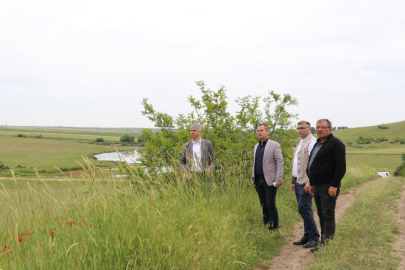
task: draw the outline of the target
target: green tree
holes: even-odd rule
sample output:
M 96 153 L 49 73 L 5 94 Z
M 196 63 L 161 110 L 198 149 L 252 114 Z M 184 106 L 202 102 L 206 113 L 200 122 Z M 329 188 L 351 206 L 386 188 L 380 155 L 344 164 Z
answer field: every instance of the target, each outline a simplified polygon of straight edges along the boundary
M 190 140 L 189 131 L 191 124 L 198 123 L 202 126 L 202 137 L 211 141 L 215 150 L 218 171 L 225 167 L 232 166 L 241 170 L 237 173 L 243 172 L 247 176 L 251 170 L 253 148 L 258 140 L 255 132 L 259 123 L 266 122 L 270 129 L 270 138 L 280 143 L 282 148 L 285 162 L 285 172 L 289 173 L 293 151 L 293 142 L 297 137 L 296 131 L 292 127 L 292 121 L 298 116 L 287 112 L 286 107 L 298 105 L 298 101 L 289 94 L 280 95 L 270 90 L 265 98 L 248 96 L 235 99 L 240 108 L 234 117 L 228 110 L 228 104 L 225 87 L 221 86 L 216 92 L 207 88 L 203 81 L 196 82 L 202 95 L 200 99 L 189 96 L 188 101 L 192 109 L 189 114 L 179 114 L 176 118 L 164 112 L 157 112 L 145 97 L 142 103 L 144 109 L 141 113 L 154 123 L 155 127 L 159 128 L 159 132 L 153 132 L 149 129 L 144 129 L 142 132 L 146 139 L 145 148 L 141 149 L 142 163 L 150 169 L 162 166 L 170 166 L 177 167 L 180 158 L 184 143 Z
M 133 143 L 135 138 L 136 137 L 128 136 L 130 135 L 125 135 L 120 138 L 120 142 L 122 142 Z

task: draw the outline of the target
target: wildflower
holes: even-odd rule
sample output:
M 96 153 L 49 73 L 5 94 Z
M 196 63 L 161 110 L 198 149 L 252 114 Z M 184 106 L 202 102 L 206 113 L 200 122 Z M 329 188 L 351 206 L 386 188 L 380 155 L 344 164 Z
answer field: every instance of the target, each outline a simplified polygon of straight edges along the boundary
M 22 236 L 24 236 L 24 233 L 19 234 Z
M 28 231 L 26 234 L 25 232 L 25 235 L 29 235 Z
M 56 238 L 54 236 L 54 232 L 51 232 L 51 234 L 52 238 Z
M 71 226 L 75 223 L 72 221 L 73 222 L 68 222 L 70 225 Z
M 92 227 L 92 224 L 89 224 L 90 227 Z
M 22 238 L 18 238 L 18 240 L 20 243 L 23 239 Z

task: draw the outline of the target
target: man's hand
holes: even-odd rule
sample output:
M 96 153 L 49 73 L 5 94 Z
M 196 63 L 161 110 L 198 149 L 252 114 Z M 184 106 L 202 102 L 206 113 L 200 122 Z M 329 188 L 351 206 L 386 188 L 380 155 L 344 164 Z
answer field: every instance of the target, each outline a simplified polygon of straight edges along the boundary
M 252 179 L 252 185 L 254 189 L 255 187 L 256 186 L 254 181 Z
M 190 180 L 190 175 L 185 172 L 184 171 L 183 175 L 186 180 Z
M 207 173 L 211 173 L 211 169 L 209 167 L 205 169 L 206 174 Z
M 295 191 L 295 184 L 291 184 L 291 189 L 294 193 Z
M 304 189 L 306 193 L 310 193 L 309 192 L 310 185 L 308 180 L 307 183 L 305 185 Z
M 328 189 L 328 194 L 332 197 L 336 197 L 337 188 L 335 187 L 330 186 L 329 191 Z
M 283 181 L 277 180 L 274 181 L 277 183 L 277 187 L 281 186 L 283 183 Z
M 313 190 L 313 186 L 309 186 L 309 194 L 313 197 L 314 197 Z

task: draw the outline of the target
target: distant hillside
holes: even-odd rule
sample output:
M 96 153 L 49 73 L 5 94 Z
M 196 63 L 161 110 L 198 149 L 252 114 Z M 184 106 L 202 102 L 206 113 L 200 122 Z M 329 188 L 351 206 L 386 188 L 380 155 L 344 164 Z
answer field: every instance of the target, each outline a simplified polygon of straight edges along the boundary
M 381 129 L 377 127 L 379 125 L 366 127 L 345 129 L 343 130 L 333 131 L 333 134 L 340 139 L 346 144 L 350 142 L 350 143 L 355 144 L 359 137 L 360 136 L 370 136 L 374 138 L 380 137 L 384 137 L 388 139 L 388 142 L 378 144 L 372 143 L 374 146 L 381 145 L 381 146 L 389 144 L 389 142 L 396 138 L 405 139 L 405 121 L 398 122 L 389 124 L 383 124 L 384 126 L 388 126 L 388 129 Z M 397 143 L 393 145 L 399 145 Z

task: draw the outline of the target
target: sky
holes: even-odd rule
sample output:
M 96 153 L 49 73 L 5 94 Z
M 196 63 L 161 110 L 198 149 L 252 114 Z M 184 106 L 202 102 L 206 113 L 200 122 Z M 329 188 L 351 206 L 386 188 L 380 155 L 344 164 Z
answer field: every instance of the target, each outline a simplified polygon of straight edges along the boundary
M 192 112 L 187 99 L 190 95 L 198 98 L 202 95 L 195 82 L 203 80 L 211 90 L 226 86 L 230 112 L 235 113 L 238 109 L 235 99 L 249 95 L 265 97 L 272 90 L 279 94 L 289 94 L 298 99 L 299 106 L 287 107 L 289 111 L 314 124 L 319 118 L 329 118 L 334 126 L 362 127 L 405 120 L 405 6 L 405 1 L 327 1 L 273 1 L 177 1 L 125 1 L 75 0 L 65 1 L 43 0 L 0 0 L 0 125 L 30 126 L 121 127 L 153 127 L 153 123 L 142 115 L 142 99 L 147 97 L 156 110 L 174 115 Z

